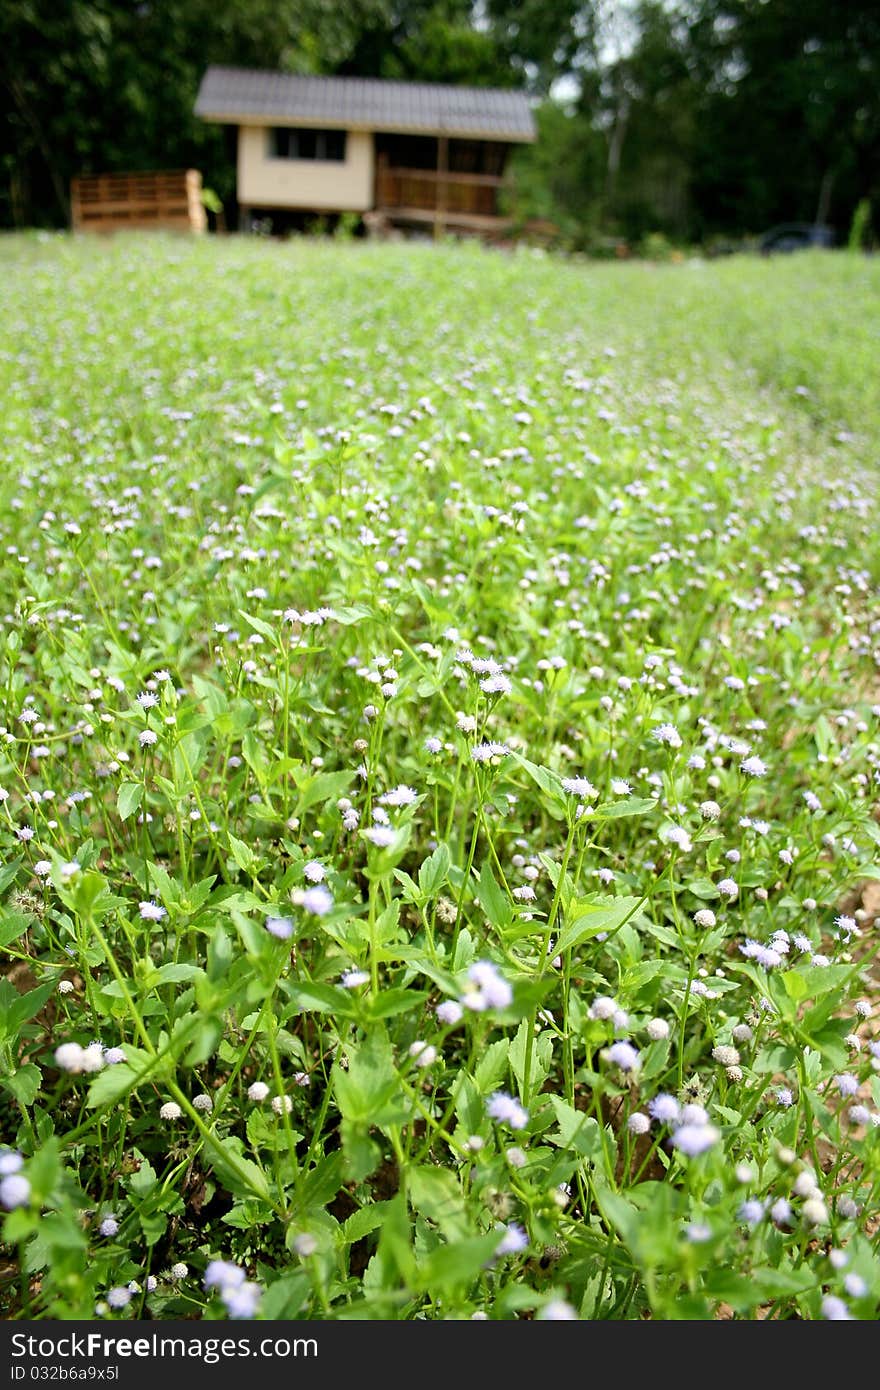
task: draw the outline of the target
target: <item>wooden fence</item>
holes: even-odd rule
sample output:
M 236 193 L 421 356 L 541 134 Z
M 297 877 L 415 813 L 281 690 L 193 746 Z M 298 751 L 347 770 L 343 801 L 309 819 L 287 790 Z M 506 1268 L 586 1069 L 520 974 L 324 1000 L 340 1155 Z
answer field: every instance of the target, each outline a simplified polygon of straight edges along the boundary
M 201 200 L 201 173 L 191 169 L 182 171 L 92 175 L 73 178 L 71 185 L 71 203 L 72 225 L 74 231 L 106 232 L 139 228 L 170 229 L 199 233 L 205 231 L 207 223 L 205 210 Z

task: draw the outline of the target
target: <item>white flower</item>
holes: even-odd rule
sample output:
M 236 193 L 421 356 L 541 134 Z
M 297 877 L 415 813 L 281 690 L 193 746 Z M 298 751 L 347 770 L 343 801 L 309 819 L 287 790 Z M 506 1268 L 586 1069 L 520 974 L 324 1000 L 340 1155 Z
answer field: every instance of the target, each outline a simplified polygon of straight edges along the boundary
M 646 1031 L 649 1037 L 653 1041 L 663 1040 L 669 1037 L 670 1031 L 670 1025 L 665 1019 L 659 1018 L 655 1018 L 648 1021 L 646 1025 Z
M 60 1044 L 55 1050 L 54 1057 L 57 1066 L 63 1071 L 73 1074 L 77 1074 L 83 1071 L 83 1062 L 84 1050 L 80 1044 L 73 1042 Z
M 142 748 L 155 745 L 158 741 L 158 735 L 153 731 L 148 729 L 142 731 L 138 737 L 139 744 Z
M 806 1199 L 801 1210 L 804 1220 L 811 1225 L 825 1225 L 828 1221 L 828 1212 L 824 1202 L 818 1194 Z
M 162 1120 L 171 1121 L 179 1119 L 182 1114 L 181 1108 L 175 1101 L 170 1101 L 163 1104 L 160 1108 L 159 1115 Z
M 694 921 L 697 927 L 704 929 L 708 929 L 713 928 L 716 924 L 716 917 L 713 911 L 707 908 L 701 908 L 694 915 Z
M 614 1043 L 602 1053 L 604 1058 L 625 1072 L 636 1071 L 640 1060 L 638 1051 L 629 1043 L 625 1041 L 619 1041 Z
M 662 838 L 666 841 L 673 844 L 683 853 L 690 852 L 693 847 L 692 842 L 686 829 L 680 826 L 673 825 L 665 828 L 661 833 Z
M 139 904 L 139 912 L 141 919 L 149 921 L 161 921 L 167 914 L 166 909 L 162 906 L 151 901 L 141 901 Z
M 506 1009 L 513 1001 L 513 990 L 509 983 L 500 973 L 497 967 L 490 961 L 482 960 L 473 963 L 468 970 L 468 978 L 470 983 L 462 997 L 461 1003 L 473 1011 L 480 1012 L 490 1009 Z
M 416 1040 L 408 1047 L 409 1054 L 415 1061 L 418 1068 L 425 1068 L 432 1065 L 438 1058 L 437 1048 L 422 1040 Z
M 294 929 L 294 925 L 291 918 L 278 916 L 268 916 L 265 920 L 265 927 L 268 932 L 279 940 L 284 940 L 288 939 L 292 936 Z
M 672 1145 L 688 1157 L 695 1157 L 713 1146 L 721 1137 L 720 1132 L 714 1127 L 708 1124 L 698 1124 L 688 1123 L 680 1126 L 673 1135 L 671 1141 Z
M 495 1092 L 487 1103 L 487 1111 L 490 1117 L 501 1123 L 505 1123 L 514 1129 L 521 1129 L 525 1127 L 528 1121 L 528 1112 L 513 1098 L 509 1094 L 502 1092 Z
M 550 1300 L 539 1309 L 536 1315 L 538 1320 L 579 1320 L 577 1312 L 571 1304 L 560 1298 Z
M 384 848 L 393 844 L 396 838 L 396 832 L 388 826 L 375 825 L 361 831 L 362 835 L 378 848 Z M 345 828 L 356 828 L 353 826 Z
M 297 903 L 307 912 L 316 916 L 323 916 L 330 912 L 334 904 L 333 898 L 329 891 L 322 885 L 317 885 L 297 894 Z
M 401 807 L 414 804 L 419 796 L 416 790 L 410 786 L 401 784 L 383 794 L 378 799 L 381 804 L 396 807 Z
M 370 976 L 368 972 L 354 969 L 351 969 L 344 972 L 340 978 L 340 983 L 343 988 L 351 989 L 356 988 L 369 982 Z
M 203 1278 L 203 1285 L 206 1291 L 213 1288 L 226 1289 L 238 1288 L 245 1282 L 246 1276 L 243 1270 L 229 1261 L 216 1259 L 209 1262 L 206 1268 Z
M 22 1173 L 14 1172 L 0 1178 L 0 1205 L 9 1210 L 29 1204 L 31 1193 L 30 1181 Z
M 582 776 L 561 778 L 561 784 L 564 791 L 580 799 L 590 799 L 598 796 L 598 790 L 589 780 Z
M 437 1017 L 440 1022 L 448 1026 L 452 1026 L 459 1022 L 463 1015 L 463 1009 L 461 1004 L 453 1000 L 445 1000 L 437 1006 L 435 1012 Z
M 740 764 L 740 769 L 749 776 L 760 777 L 765 776 L 768 770 L 767 766 L 760 757 L 753 755 L 742 760 Z
M 247 1094 L 249 1099 L 254 1102 L 259 1103 L 266 1099 L 269 1094 L 269 1088 L 267 1084 L 261 1081 L 256 1081 L 249 1086 Z

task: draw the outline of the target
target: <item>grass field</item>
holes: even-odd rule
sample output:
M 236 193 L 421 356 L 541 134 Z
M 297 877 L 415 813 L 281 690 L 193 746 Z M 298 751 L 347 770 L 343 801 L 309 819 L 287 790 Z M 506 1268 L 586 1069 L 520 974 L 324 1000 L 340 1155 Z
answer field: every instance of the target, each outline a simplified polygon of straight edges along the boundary
M 877 1318 L 880 1301 L 880 1042 L 875 913 L 880 912 L 880 555 L 876 525 L 880 448 L 880 261 L 840 253 L 669 266 L 599 265 L 458 246 L 119 238 L 109 243 L 33 237 L 1 243 L 0 679 L 0 1203 L 4 1207 L 2 1308 L 6 1318 L 511 1319 Z

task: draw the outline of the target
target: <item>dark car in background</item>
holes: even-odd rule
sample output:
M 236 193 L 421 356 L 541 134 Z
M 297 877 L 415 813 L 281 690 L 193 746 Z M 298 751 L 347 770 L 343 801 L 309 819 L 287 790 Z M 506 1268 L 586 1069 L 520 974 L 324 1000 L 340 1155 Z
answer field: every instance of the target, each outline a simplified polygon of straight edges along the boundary
M 833 229 L 825 224 L 793 223 L 778 224 L 766 232 L 758 239 L 758 249 L 762 254 L 787 253 L 799 250 L 815 248 L 830 248 L 833 244 Z

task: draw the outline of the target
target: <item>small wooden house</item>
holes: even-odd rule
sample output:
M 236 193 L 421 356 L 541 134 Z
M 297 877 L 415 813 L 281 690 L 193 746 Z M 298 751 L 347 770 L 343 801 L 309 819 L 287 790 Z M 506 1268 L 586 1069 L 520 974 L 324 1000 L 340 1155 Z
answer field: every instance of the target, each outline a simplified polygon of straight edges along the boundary
M 391 226 L 463 231 L 486 235 L 503 232 L 507 225 L 499 199 L 509 154 L 516 145 L 536 140 L 536 131 L 529 99 L 524 92 L 371 79 L 303 76 L 224 67 L 210 67 L 202 81 L 194 112 L 203 119 L 237 127 L 237 194 L 244 226 L 254 217 L 295 220 L 295 215 L 357 213 Z

